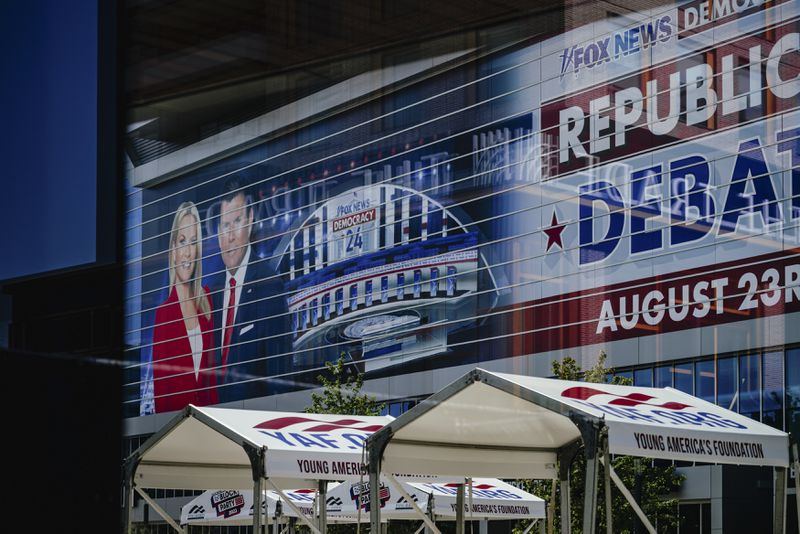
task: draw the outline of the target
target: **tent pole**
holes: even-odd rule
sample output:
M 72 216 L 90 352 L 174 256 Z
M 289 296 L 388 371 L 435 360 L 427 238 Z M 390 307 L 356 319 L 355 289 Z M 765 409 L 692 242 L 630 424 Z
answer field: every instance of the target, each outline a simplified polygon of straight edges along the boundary
M 656 530 L 651 523 L 629 491 L 617 474 L 613 467 L 609 465 L 609 469 L 612 480 L 629 503 L 634 511 L 650 534 L 657 534 Z
M 430 519 L 431 523 L 435 524 L 435 514 L 434 512 L 435 508 L 434 495 L 431 493 L 428 498 L 426 513 L 427 517 Z M 425 534 L 433 534 L 434 532 L 427 524 L 423 518 L 423 523 L 426 525 Z
M 123 510 L 124 532 L 127 534 L 132 534 L 133 499 L 133 486 L 132 479 L 126 476 L 126 480 L 124 482 L 124 497 Z
M 610 465 L 608 438 L 607 428 L 604 428 L 602 444 L 603 443 L 604 484 L 606 519 L 606 534 L 613 534 L 613 518 L 612 501 L 611 488 Z
M 253 497 L 254 508 L 253 513 L 253 534 L 261 534 L 261 511 L 260 500 L 262 496 L 262 484 L 265 474 L 265 465 L 266 447 L 255 447 L 248 444 L 243 444 L 244 451 L 249 459 L 251 468 L 254 492 Z
M 123 485 L 123 515 L 122 519 L 124 532 L 127 534 L 132 534 L 132 525 L 134 502 L 134 489 L 135 472 L 138 466 L 138 455 L 134 455 L 127 459 L 124 463 L 122 471 Z
M 266 494 L 266 489 L 265 484 L 262 490 L 264 494 L 264 502 L 265 524 L 265 534 L 270 534 L 270 529 L 272 522 L 272 514 L 270 514 L 269 505 L 269 500 Z M 273 527 L 273 532 L 277 531 Z
M 424 522 L 434 534 L 441 534 L 432 518 L 434 514 L 433 511 L 433 495 L 429 495 L 429 509 L 430 517 L 424 513 L 413 499 L 404 489 L 394 476 L 387 474 L 385 474 L 386 479 L 390 482 L 405 500 L 410 504 L 415 512 Z
M 465 486 L 462 481 L 462 483 L 458 484 L 457 490 L 456 503 L 456 534 L 464 534 L 464 522 L 465 516 L 464 512 L 465 490 Z
M 256 476 L 254 481 L 253 492 L 253 533 L 256 534 L 261 534 L 261 517 L 262 509 L 261 505 L 262 487 L 262 476 Z
M 556 479 L 551 479 L 551 496 L 550 501 L 547 508 L 547 517 L 546 534 L 554 534 L 554 527 L 556 504 L 556 492 L 558 483 Z
M 140 494 L 141 497 L 176 531 L 182 534 L 183 531 L 170 515 L 163 510 L 149 495 L 137 486 L 134 486 L 135 491 Z
M 567 467 L 560 481 L 561 489 L 560 507 L 561 511 L 561 530 L 562 534 L 570 534 L 571 530 L 570 511 L 571 507 L 570 498 L 570 493 L 569 468 Z
M 380 466 L 378 455 L 371 451 L 369 458 L 369 492 L 370 514 L 370 534 L 379 534 L 381 530 L 379 488 L 380 482 L 379 478 Z
M 470 534 L 473 534 L 473 509 L 474 511 L 473 504 L 473 482 L 471 477 L 467 479 L 468 483 L 467 490 L 468 488 L 468 506 L 470 522 Z
M 786 497 L 787 469 L 783 467 L 775 467 L 775 492 L 774 515 L 774 534 L 785 534 L 786 508 Z
M 570 474 L 572 463 L 580 449 L 580 442 L 576 441 L 559 450 L 557 457 L 561 494 L 560 502 L 561 522 L 561 530 L 562 534 L 570 534 L 571 530 L 571 513 Z M 553 525 L 551 534 L 554 534 L 555 508 L 555 479 L 553 482 L 553 500 L 552 504 L 553 516 L 551 522 Z
M 796 505 L 798 521 L 798 525 L 800 525 L 800 456 L 798 456 L 798 448 L 796 443 L 792 445 L 792 464 L 795 471 L 795 489 Z
M 587 444 L 586 451 L 585 489 L 584 498 L 583 523 L 583 528 L 582 532 L 585 534 L 594 534 L 595 531 L 597 499 L 598 465 L 599 456 L 597 448 Z
M 327 481 L 323 480 L 318 480 L 318 517 L 319 529 L 323 534 L 327 534 Z

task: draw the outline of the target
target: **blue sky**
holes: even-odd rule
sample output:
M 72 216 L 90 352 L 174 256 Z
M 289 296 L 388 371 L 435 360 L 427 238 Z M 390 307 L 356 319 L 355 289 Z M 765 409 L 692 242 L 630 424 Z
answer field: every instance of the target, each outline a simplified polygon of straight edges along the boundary
M 2 165 L 0 172 L 0 222 L 4 231 L 0 233 L 0 280 L 91 262 L 95 260 L 96 207 L 97 6 L 96 1 L 12 0 L 4 5 L 4 12 L 0 19 L 0 33 L 2 41 L 0 99 L 2 123 L 0 142 Z

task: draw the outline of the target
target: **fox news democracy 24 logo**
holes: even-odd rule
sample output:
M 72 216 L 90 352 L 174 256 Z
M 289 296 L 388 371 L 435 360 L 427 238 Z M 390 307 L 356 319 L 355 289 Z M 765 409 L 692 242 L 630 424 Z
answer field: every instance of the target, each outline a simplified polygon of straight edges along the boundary
M 614 61 L 621 57 L 635 54 L 670 40 L 673 35 L 673 15 L 665 15 L 648 22 L 601 38 L 585 45 L 576 45 L 565 49 L 561 56 L 561 77 L 571 70 L 576 75 L 582 67 L 590 68 L 603 63 Z

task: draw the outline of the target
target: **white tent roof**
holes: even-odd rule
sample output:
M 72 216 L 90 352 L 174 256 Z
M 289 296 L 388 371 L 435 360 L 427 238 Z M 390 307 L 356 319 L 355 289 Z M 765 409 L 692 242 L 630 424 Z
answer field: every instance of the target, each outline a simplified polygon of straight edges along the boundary
M 496 373 L 475 369 L 371 436 L 369 440 L 382 454 L 382 472 L 424 472 L 430 475 L 517 478 L 557 478 L 556 461 L 559 452 L 578 442 L 588 427 L 608 426 L 610 453 L 679 460 L 788 467 L 788 434 L 671 388 L 647 388 L 578 382 Z
M 470 510 L 469 494 L 465 491 L 465 518 L 470 519 L 512 519 L 545 518 L 545 501 L 542 499 L 500 480 L 491 478 L 477 478 L 472 480 L 472 505 Z M 419 492 L 423 492 L 432 496 L 434 501 L 434 513 L 437 519 L 456 519 L 457 484 L 435 483 L 410 483 Z
M 362 462 L 362 442 L 373 432 L 394 419 L 388 416 L 377 417 L 328 415 L 200 407 L 189 405 L 131 455 L 126 462 L 130 470 L 135 470 L 133 482 L 140 487 L 197 489 L 218 488 L 247 488 L 253 485 L 253 473 L 249 454 L 266 448 L 264 476 L 285 488 L 315 487 L 315 480 L 346 480 L 360 478 Z

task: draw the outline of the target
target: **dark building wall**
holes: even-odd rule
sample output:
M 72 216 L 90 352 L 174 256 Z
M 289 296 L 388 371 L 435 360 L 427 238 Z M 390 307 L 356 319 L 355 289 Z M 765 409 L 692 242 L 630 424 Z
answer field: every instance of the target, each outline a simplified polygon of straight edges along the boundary
M 7 378 L 3 394 L 12 401 L 3 414 L 4 436 L 0 449 L 5 460 L 2 495 L 3 502 L 12 503 L 17 518 L 29 518 L 40 525 L 35 530 L 48 523 L 58 522 L 57 531 L 62 532 L 113 532 L 119 523 L 120 499 L 119 482 L 121 419 L 120 415 L 121 395 L 119 367 L 84 357 L 0 351 L 0 359 Z
M 773 516 L 773 469 L 747 466 L 724 466 L 722 472 L 723 488 L 737 488 L 733 491 L 723 491 L 722 506 L 724 532 L 737 533 L 768 532 L 772 530 Z

